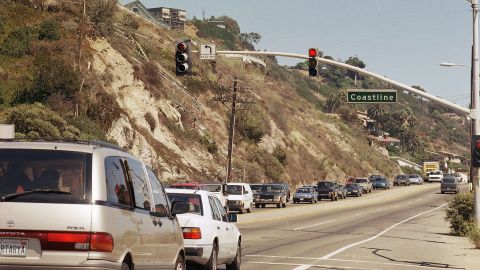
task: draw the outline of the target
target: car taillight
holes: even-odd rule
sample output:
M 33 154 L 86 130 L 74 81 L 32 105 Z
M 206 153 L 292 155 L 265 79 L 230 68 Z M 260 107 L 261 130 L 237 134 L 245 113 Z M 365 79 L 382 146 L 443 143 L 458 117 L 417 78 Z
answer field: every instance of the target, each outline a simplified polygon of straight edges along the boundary
M 91 234 L 90 243 L 90 251 L 105 252 L 113 252 L 114 247 L 113 238 L 110 234 L 106 233 L 93 233 Z
M 182 227 L 183 235 L 184 239 L 201 239 L 202 237 L 201 231 L 200 228 L 196 227 L 184 227 L 183 229 Z
M 6 235 L 10 238 L 37 238 L 41 243 L 42 250 L 69 251 L 88 251 L 109 252 L 113 252 L 114 246 L 113 237 L 107 233 L 100 233 L 94 232 L 90 233 L 80 232 L 34 231 L 12 231 L 8 230 L 4 231 L 0 231 L 0 235 Z

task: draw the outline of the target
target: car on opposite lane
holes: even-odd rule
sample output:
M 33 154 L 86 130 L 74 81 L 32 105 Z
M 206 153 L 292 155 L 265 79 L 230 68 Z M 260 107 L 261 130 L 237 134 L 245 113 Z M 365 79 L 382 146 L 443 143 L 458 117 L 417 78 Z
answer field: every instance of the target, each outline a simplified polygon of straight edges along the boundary
M 314 188 L 309 188 L 304 187 L 297 189 L 297 190 L 294 194 L 293 199 L 293 203 L 300 203 L 304 202 L 317 203 L 317 193 Z
M 334 201 L 338 200 L 339 195 L 339 191 L 337 183 L 333 181 L 322 181 L 317 183 L 317 190 L 318 194 L 317 196 L 319 201 L 322 199 L 331 199 L 329 200 Z
M 210 192 L 202 190 L 176 189 L 166 189 L 170 201 L 179 201 L 189 204 L 189 212 L 177 216 L 183 233 L 186 257 L 187 263 L 199 265 L 206 269 L 217 269 L 218 264 L 226 264 L 228 269 L 235 270 L 239 270 L 241 263 L 241 234 L 233 222 L 237 220 L 236 214 L 232 213 L 227 213 L 218 198 Z
M 390 189 L 390 182 L 384 177 L 379 177 L 375 179 L 374 179 L 372 183 L 373 189 Z
M 416 174 L 411 174 L 409 175 L 408 176 L 409 180 L 411 184 L 422 185 L 423 183 L 423 179 L 420 175 Z
M 359 184 L 353 183 L 347 183 L 346 186 L 347 192 L 347 196 L 354 196 L 358 197 L 362 196 L 363 190 L 363 189 Z
M 265 208 L 265 206 L 273 204 L 277 206 L 277 208 L 283 207 L 284 209 L 287 205 L 287 191 L 284 185 L 280 184 L 264 184 L 261 189 L 260 193 L 256 194 L 254 199 L 256 208 L 260 207 Z
M 372 183 L 366 178 L 356 178 L 353 182 L 361 186 L 362 188 L 363 193 L 371 193 L 373 188 Z
M 397 175 L 394 180 L 394 186 L 399 186 L 403 185 L 405 186 L 409 186 L 411 185 L 410 180 L 407 175 Z

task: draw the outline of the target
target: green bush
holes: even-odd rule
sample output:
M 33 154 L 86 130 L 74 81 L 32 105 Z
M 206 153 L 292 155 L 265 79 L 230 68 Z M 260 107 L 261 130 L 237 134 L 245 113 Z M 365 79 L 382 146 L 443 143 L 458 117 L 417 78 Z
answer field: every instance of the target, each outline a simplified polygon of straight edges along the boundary
M 248 161 L 257 163 L 263 169 L 267 178 L 273 181 L 282 181 L 282 176 L 284 172 L 284 168 L 278 159 L 274 155 L 263 149 L 259 149 L 257 146 L 253 145 L 246 150 L 249 154 Z
M 242 137 L 255 142 L 256 143 L 260 142 L 263 136 L 269 133 L 271 128 L 270 123 L 265 113 L 257 106 L 253 106 L 247 110 L 242 110 L 238 112 L 237 117 L 236 124 L 236 128 L 239 133 Z
M 6 22 L 6 21 L 5 17 L 1 16 L 0 17 L 0 34 L 3 34 L 5 28 Z
M 13 57 L 20 57 L 26 54 L 29 49 L 30 43 L 34 38 L 34 32 L 33 28 L 29 27 L 25 27 L 23 28 L 15 29 L 6 37 L 0 45 L 0 54 Z
M 475 246 L 478 249 L 480 249 L 480 229 L 477 224 L 474 223 L 469 229 L 468 234 L 468 236 L 470 240 Z
M 35 67 L 35 73 L 33 83 L 31 89 L 26 89 L 17 96 L 15 102 L 18 103 L 23 103 L 46 102 L 50 96 L 56 94 L 68 101 L 73 100 L 76 92 L 77 92 L 80 86 L 80 81 L 78 73 L 69 65 L 63 59 L 49 56 L 40 56 L 36 58 L 34 65 Z
M 281 146 L 277 145 L 274 150 L 273 152 L 273 156 L 285 167 L 287 164 L 287 156 L 286 149 Z
M 234 50 L 238 47 L 236 46 L 237 36 L 234 32 L 218 27 L 217 24 L 206 21 L 195 20 L 194 24 L 198 29 L 198 36 L 204 38 L 213 39 L 217 39 L 222 40 L 225 46 L 230 50 Z
M 47 40 L 51 41 L 60 39 L 59 28 L 58 22 L 51 20 L 47 21 L 44 21 L 40 26 L 38 37 L 39 40 Z
M 38 102 L 34 104 L 23 104 L 3 110 L 0 114 L 0 123 L 10 124 L 14 124 L 17 133 L 15 137 L 30 139 L 78 139 L 80 135 L 80 131 L 73 126 L 68 124 L 66 120 L 56 113 Z
M 448 207 L 446 209 L 446 215 L 445 219 L 450 222 L 450 227 L 452 235 L 463 236 L 467 236 L 471 227 L 474 225 L 474 199 L 472 193 L 463 193 L 457 195 L 448 203 Z
M 218 151 L 218 146 L 214 138 L 210 137 L 212 136 L 208 134 L 206 134 L 200 138 L 200 142 L 206 146 L 207 147 L 207 151 L 212 154 L 216 154 Z

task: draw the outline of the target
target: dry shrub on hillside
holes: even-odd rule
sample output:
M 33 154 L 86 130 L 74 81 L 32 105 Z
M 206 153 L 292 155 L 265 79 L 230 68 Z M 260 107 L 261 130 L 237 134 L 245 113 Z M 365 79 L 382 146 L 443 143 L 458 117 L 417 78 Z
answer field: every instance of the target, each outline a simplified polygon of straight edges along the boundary
M 338 112 L 342 119 L 348 123 L 353 124 L 354 124 L 358 123 L 358 119 L 357 114 L 353 109 L 347 106 L 341 106 L 338 110 Z
M 148 123 L 150 127 L 150 131 L 154 131 L 156 127 L 156 121 L 152 114 L 149 112 L 147 112 L 144 117 L 147 122 Z
M 117 7 L 116 6 L 118 2 L 117 0 L 88 0 L 87 3 L 87 15 L 94 28 L 97 35 L 105 36 L 109 35 L 113 32 L 114 28 L 113 24 L 114 22 L 114 15 Z
M 114 121 L 121 115 L 123 111 L 122 111 L 114 97 L 102 91 L 96 93 L 95 99 L 93 103 L 89 104 L 88 108 L 86 112 L 86 115 L 93 120 L 98 123 L 102 123 L 102 128 L 107 131 L 111 126 Z

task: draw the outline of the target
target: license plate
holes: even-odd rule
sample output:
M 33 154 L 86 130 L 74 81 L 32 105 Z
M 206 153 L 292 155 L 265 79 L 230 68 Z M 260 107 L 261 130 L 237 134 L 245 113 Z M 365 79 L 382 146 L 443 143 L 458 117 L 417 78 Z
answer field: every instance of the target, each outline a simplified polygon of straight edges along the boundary
M 22 257 L 26 257 L 26 253 L 28 244 L 28 240 L 22 239 L 16 240 L 18 239 L 0 239 L 0 256 Z

